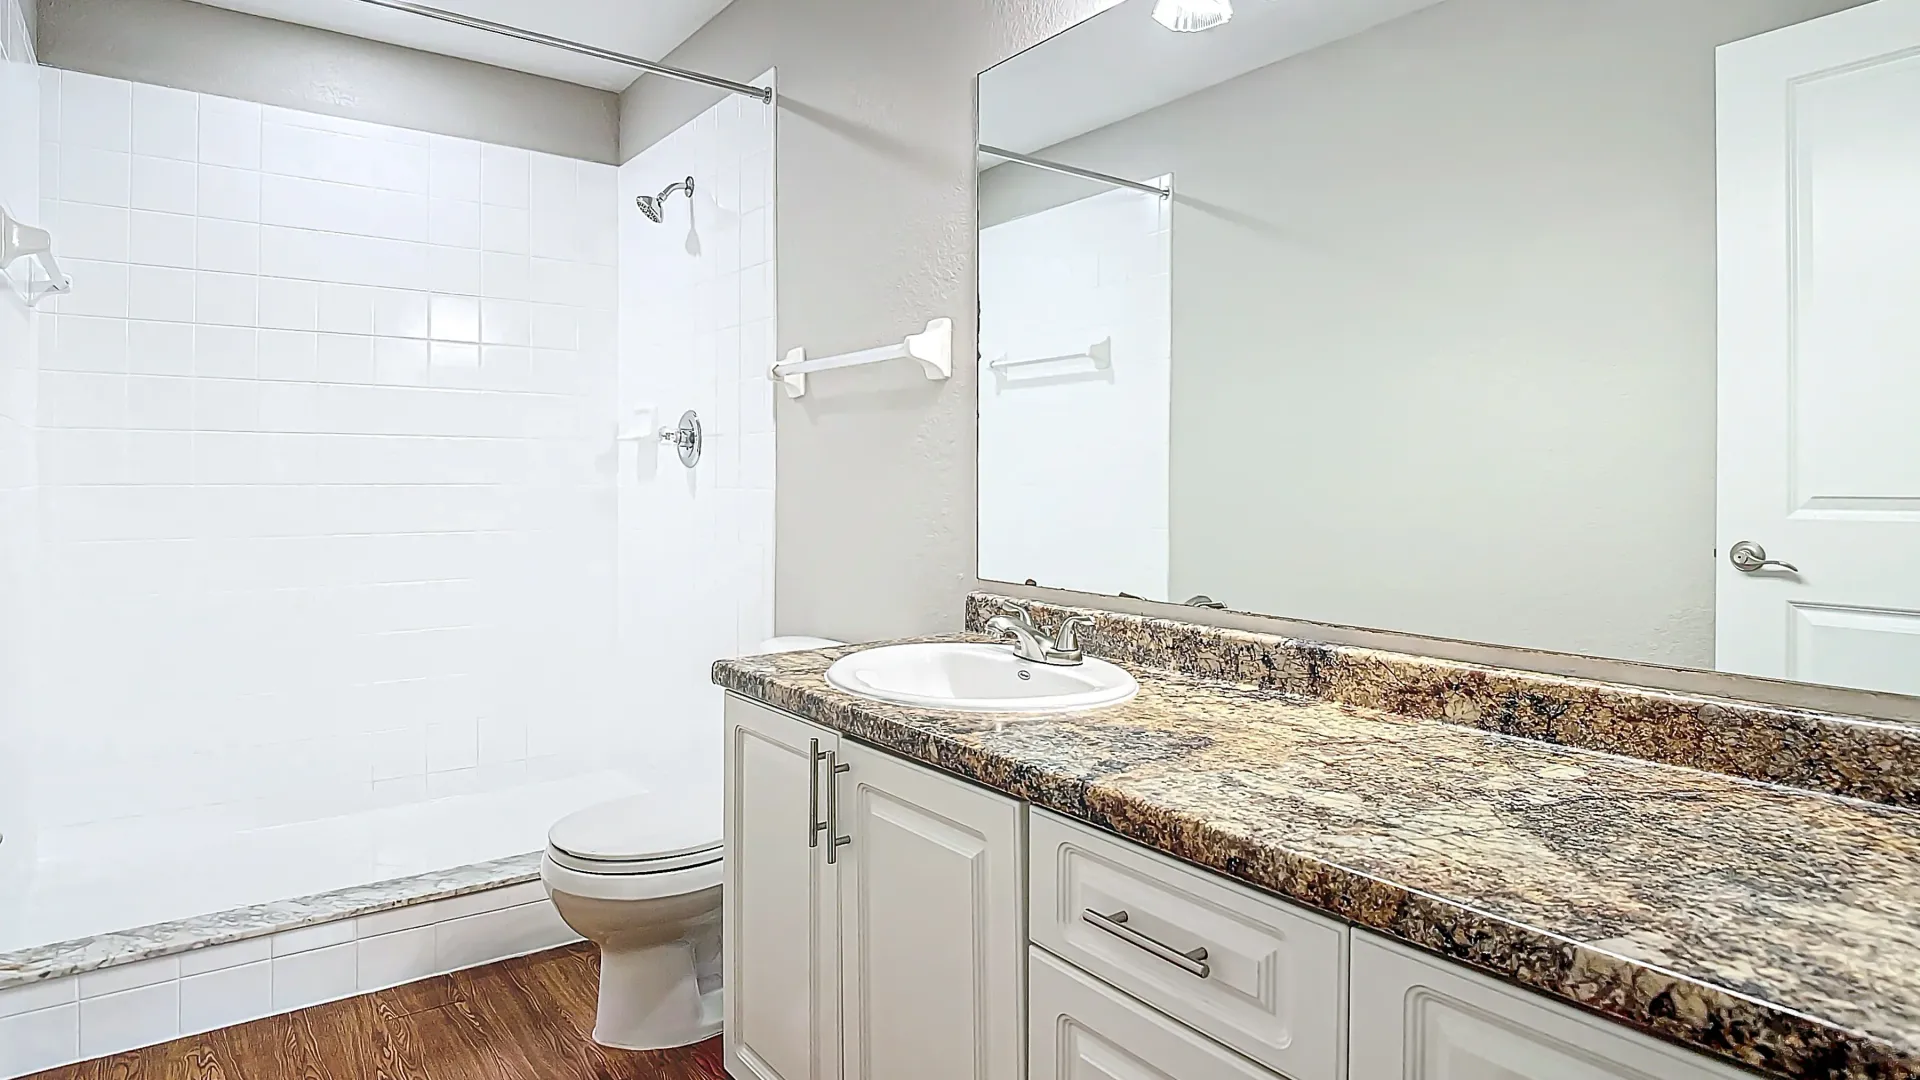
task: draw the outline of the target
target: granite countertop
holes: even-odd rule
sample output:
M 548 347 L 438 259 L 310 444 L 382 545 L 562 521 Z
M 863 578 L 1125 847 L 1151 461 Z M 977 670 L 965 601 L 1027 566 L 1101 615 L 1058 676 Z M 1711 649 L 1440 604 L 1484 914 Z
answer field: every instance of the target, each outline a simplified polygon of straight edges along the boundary
M 1241 685 L 1130 665 L 1142 687 L 1131 703 L 1087 713 L 1012 717 L 909 709 L 833 691 L 822 674 L 841 649 L 720 661 L 713 680 L 731 691 L 818 722 L 860 740 L 1100 827 L 1189 862 L 1724 1060 L 1780 1077 L 1920 1077 L 1920 814 L 1916 811 Z

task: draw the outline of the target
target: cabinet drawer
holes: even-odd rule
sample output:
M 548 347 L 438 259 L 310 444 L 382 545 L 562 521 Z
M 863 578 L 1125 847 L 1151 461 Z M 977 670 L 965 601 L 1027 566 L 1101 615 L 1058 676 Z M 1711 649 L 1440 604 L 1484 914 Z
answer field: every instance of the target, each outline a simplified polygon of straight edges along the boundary
M 1035 943 L 1224 1044 L 1296 1080 L 1335 1080 L 1344 1075 L 1347 930 L 1343 924 L 1302 910 L 1037 808 L 1030 817 L 1030 935 Z
M 1355 933 L 1352 944 L 1352 1080 L 1738 1080 L 1751 1075 L 1568 1007 L 1559 1005 L 1468 970 L 1365 933 Z
M 1278 1080 L 1273 1074 L 1150 1010 L 1035 947 L 1029 960 L 1029 1080 Z

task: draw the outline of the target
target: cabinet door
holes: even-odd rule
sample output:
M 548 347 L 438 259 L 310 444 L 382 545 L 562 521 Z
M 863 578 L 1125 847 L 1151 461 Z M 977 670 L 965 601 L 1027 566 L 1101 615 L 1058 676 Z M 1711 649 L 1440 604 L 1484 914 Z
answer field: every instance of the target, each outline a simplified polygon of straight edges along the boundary
M 810 845 L 816 802 L 824 813 L 825 764 L 814 755 L 838 749 L 836 734 L 728 694 L 725 706 L 725 858 L 724 901 L 725 1057 L 728 1070 L 737 1080 L 840 1080 L 838 897 L 834 868 L 826 863 L 824 833 L 819 847 Z
M 1035 947 L 1031 951 L 1029 964 L 1031 1080 L 1281 1080 L 1275 1075 Z
M 841 880 L 844 1077 L 849 1080 L 1017 1080 L 1024 1076 L 1023 804 L 849 742 L 841 745 L 841 759 L 851 769 L 837 780 L 839 829 L 851 842 L 839 850 Z
M 1737 1080 L 1750 1075 L 1413 950 L 1356 931 L 1352 937 L 1350 1080 Z

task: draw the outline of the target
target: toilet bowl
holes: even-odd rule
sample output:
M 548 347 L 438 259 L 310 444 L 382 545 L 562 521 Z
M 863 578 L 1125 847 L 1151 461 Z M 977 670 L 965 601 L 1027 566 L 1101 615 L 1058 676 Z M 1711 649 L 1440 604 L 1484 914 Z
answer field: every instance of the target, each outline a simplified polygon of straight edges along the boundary
M 542 866 L 542 881 L 562 920 L 601 950 L 601 971 L 594 1041 L 607 1046 L 635 1050 L 663 1049 L 698 1043 L 721 1029 L 720 936 L 723 858 L 719 804 L 690 809 L 685 801 L 644 794 L 595 806 L 563 818 L 553 826 Z
M 722 802 L 717 794 L 683 795 L 644 794 L 593 806 L 563 818 L 551 828 L 541 873 L 546 890 L 563 921 L 601 950 L 601 971 L 594 1041 L 615 1048 L 635 1050 L 667 1049 L 700 1042 L 721 1032 L 723 1006 L 721 921 L 723 866 Z M 763 642 L 759 653 L 799 651 L 846 644 L 829 638 L 783 637 Z

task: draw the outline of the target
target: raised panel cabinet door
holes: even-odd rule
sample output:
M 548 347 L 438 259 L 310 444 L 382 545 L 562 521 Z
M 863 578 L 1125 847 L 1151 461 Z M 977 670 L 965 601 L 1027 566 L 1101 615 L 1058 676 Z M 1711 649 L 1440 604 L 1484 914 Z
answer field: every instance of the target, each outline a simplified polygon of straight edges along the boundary
M 1024 1021 L 1023 804 L 850 742 L 840 746 L 847 773 L 837 777 L 839 832 L 851 842 L 839 850 L 845 1080 L 1020 1080 L 1024 1075 Z
M 1356 931 L 1351 941 L 1350 1080 L 1736 1080 L 1749 1074 L 1382 939 Z
M 1030 952 L 1029 972 L 1030 1016 L 1030 1080 L 1277 1080 L 1281 1078 L 1035 947 Z
M 734 1080 L 840 1080 L 838 899 L 836 869 L 826 862 L 824 833 L 815 847 L 813 825 L 823 811 L 827 762 L 819 756 L 838 749 L 836 734 L 728 694 L 725 706 L 725 827 L 724 907 L 725 1061 Z

